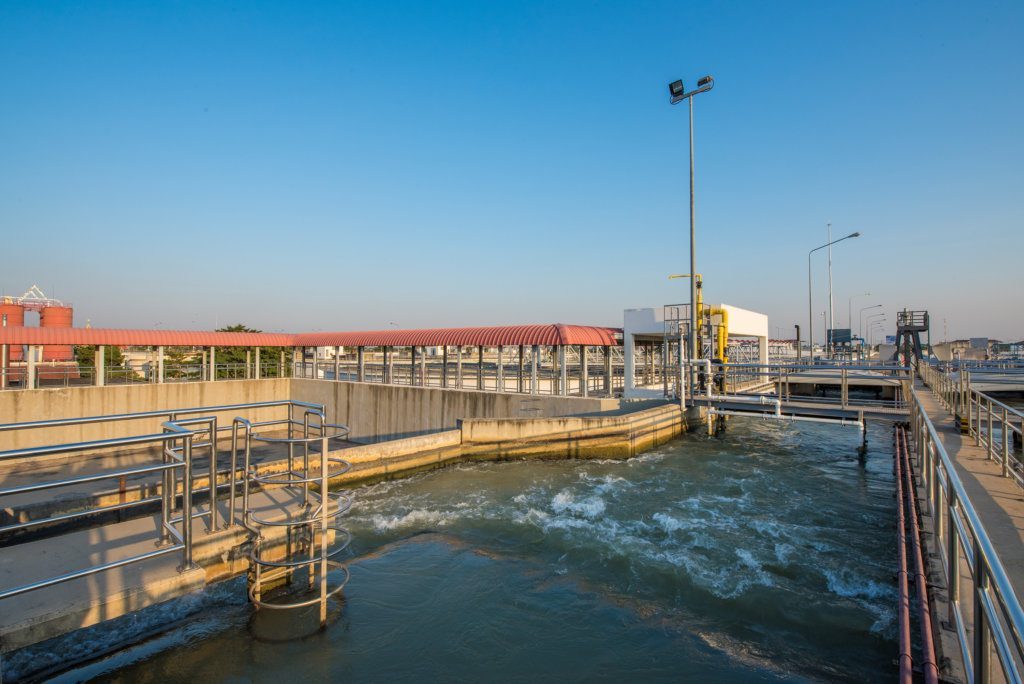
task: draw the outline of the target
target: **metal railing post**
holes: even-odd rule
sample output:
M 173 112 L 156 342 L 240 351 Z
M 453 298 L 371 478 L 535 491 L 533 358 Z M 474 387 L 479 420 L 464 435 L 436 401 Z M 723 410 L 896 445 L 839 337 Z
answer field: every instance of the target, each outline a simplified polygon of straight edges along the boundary
M 1007 407 L 1004 406 L 1002 410 L 1001 422 L 1002 452 L 1002 475 L 1006 478 L 1009 474 L 1009 438 L 1010 434 L 1008 429 L 1009 425 Z
M 192 527 L 192 491 L 193 487 L 192 478 L 192 455 L 193 433 L 184 434 L 182 453 L 184 466 L 183 473 L 182 516 L 183 563 L 178 571 L 184 571 L 193 568 L 192 545 L 193 540 Z
M 989 638 L 983 594 L 987 592 L 988 586 L 987 570 L 983 553 L 975 541 L 974 556 L 974 590 L 973 613 L 974 618 L 972 658 L 973 674 L 973 684 L 988 684 L 990 675 Z

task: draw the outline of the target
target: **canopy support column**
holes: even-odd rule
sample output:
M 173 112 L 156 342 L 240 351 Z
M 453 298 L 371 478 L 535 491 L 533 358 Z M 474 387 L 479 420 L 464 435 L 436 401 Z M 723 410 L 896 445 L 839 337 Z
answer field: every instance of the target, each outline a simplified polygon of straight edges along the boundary
M 533 345 L 531 353 L 531 388 L 530 393 L 535 396 L 538 392 L 538 360 L 540 352 L 540 345 Z
M 517 389 L 518 393 L 524 393 L 524 381 L 525 349 L 525 345 L 518 345 L 518 366 Z
M 29 345 L 28 347 L 26 386 L 29 389 L 35 389 L 37 377 L 37 361 L 42 357 L 41 350 L 43 348 L 35 345 Z
M 612 356 L 612 348 L 608 346 L 603 347 L 604 375 L 604 389 L 609 398 L 613 396 Z
M 568 376 L 566 360 L 565 347 L 564 345 L 558 345 L 558 353 L 560 396 L 568 396 Z
M 585 397 L 589 397 L 589 371 L 587 353 L 588 349 L 586 345 L 580 345 L 581 367 L 580 366 L 581 386 L 581 396 Z
M 497 392 L 504 392 L 504 382 L 503 353 L 504 347 L 500 345 L 497 348 L 498 357 L 497 374 Z
M 485 386 L 484 383 L 483 369 L 484 355 L 484 348 L 482 344 L 478 348 L 477 390 L 483 390 Z
M 164 365 L 165 358 L 164 351 L 164 346 L 156 346 L 156 382 L 161 384 L 164 383 L 165 376 Z
M 98 386 L 105 386 L 105 345 L 99 345 L 96 350 L 94 361 L 95 385 Z
M 442 364 L 441 383 L 443 388 L 448 388 L 448 347 L 446 344 L 442 349 Z

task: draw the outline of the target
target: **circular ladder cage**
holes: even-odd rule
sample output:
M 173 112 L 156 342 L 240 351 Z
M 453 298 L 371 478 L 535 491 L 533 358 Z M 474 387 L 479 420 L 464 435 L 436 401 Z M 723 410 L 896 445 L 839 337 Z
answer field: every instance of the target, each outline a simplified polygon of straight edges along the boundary
M 328 456 L 330 441 L 346 438 L 350 431 L 347 426 L 322 422 L 322 414 L 307 414 L 303 422 L 303 436 L 292 436 L 293 421 L 289 421 L 289 437 L 274 437 L 251 432 L 250 438 L 261 443 L 286 445 L 288 450 L 287 471 L 261 474 L 255 463 L 248 469 L 246 485 L 255 484 L 263 489 L 278 488 L 289 490 L 298 503 L 299 510 L 296 516 L 290 510 L 284 519 L 269 519 L 255 515 L 251 506 L 245 510 L 246 527 L 255 532 L 250 554 L 251 572 L 248 594 L 250 599 L 257 607 L 275 610 L 304 608 L 320 604 L 320 624 L 326 623 L 328 599 L 342 591 L 349 578 L 348 567 L 336 558 L 351 543 L 351 533 L 337 521 L 351 508 L 351 496 L 329 490 L 329 479 L 349 472 L 351 465 L 346 459 Z M 298 599 L 293 592 L 274 592 L 272 598 L 265 596 L 264 583 L 291 582 L 294 576 L 305 569 L 309 583 Z M 268 558 L 261 528 L 284 528 L 283 538 L 278 540 L 285 550 L 279 558 Z M 297 462 L 296 447 L 302 447 L 301 470 Z M 321 418 L 320 424 L 309 423 L 309 415 Z M 319 461 L 311 471 L 311 454 Z M 341 577 L 329 578 L 331 572 L 341 572 Z

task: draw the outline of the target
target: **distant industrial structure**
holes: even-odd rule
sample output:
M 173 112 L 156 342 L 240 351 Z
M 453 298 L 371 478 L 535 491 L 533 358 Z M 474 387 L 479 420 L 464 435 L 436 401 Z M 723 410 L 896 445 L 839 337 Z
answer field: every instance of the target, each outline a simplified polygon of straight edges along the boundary
M 0 327 L 26 327 L 26 312 L 36 312 L 39 318 L 39 327 L 48 328 L 71 328 L 73 324 L 73 307 L 68 303 L 49 297 L 34 283 L 26 292 L 17 297 L 4 295 L 0 297 Z M 42 360 L 47 362 L 70 361 L 75 360 L 72 345 L 49 345 L 44 348 Z M 20 346 L 13 346 L 10 351 L 10 361 L 22 361 L 23 352 Z

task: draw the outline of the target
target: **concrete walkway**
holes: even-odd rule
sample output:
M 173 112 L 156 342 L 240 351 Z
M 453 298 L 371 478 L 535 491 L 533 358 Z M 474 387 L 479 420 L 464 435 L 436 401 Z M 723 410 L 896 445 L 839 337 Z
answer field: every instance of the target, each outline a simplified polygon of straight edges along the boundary
M 989 459 L 984 447 L 975 446 L 973 438 L 961 434 L 954 418 L 942 405 L 935 394 L 922 381 L 916 380 L 915 389 L 948 454 L 954 462 L 960 479 L 996 550 L 1018 597 L 1024 596 L 1024 491 L 1012 477 L 1003 477 L 1000 464 Z

